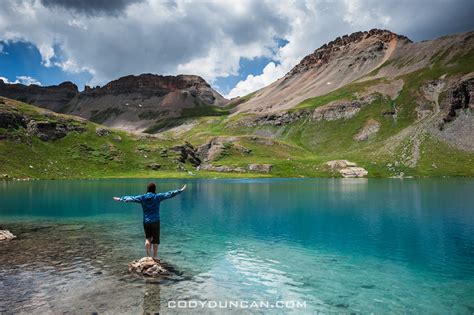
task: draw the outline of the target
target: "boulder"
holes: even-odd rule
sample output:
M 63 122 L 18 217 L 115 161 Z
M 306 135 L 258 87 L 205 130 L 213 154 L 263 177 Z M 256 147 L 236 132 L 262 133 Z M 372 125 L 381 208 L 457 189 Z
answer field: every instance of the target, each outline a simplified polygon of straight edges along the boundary
M 11 231 L 5 230 L 0 230 L 0 241 L 8 241 L 13 239 L 17 237 L 10 232 Z
M 252 172 L 266 173 L 270 173 L 272 169 L 272 165 L 270 164 L 249 164 L 248 166 L 248 170 Z
M 99 127 L 97 128 L 96 129 L 96 134 L 100 137 L 107 136 L 111 133 L 110 132 L 108 129 L 100 127 Z
M 344 168 L 340 170 L 339 171 L 342 176 L 346 178 L 363 177 L 367 175 L 368 173 L 368 171 L 361 167 L 347 167 L 349 168 Z
M 361 167 L 358 167 L 356 163 L 346 160 L 332 160 L 334 161 L 329 161 L 324 164 L 329 167 L 332 171 L 336 171 L 340 173 L 343 177 L 347 178 L 358 177 L 363 177 L 367 175 L 368 171 Z
M 266 173 L 270 173 L 272 168 L 272 164 L 249 164 L 246 168 L 244 167 L 238 166 L 218 165 L 206 164 L 202 164 L 196 169 L 201 170 L 219 172 L 230 173 L 228 172 L 244 173 L 249 172 Z
M 346 160 L 332 160 L 334 161 L 330 161 L 326 162 L 326 165 L 330 167 L 333 170 L 337 170 L 337 171 L 343 168 L 351 167 L 355 167 L 356 165 L 356 163 Z
M 147 277 L 152 277 L 167 276 L 171 273 L 161 265 L 159 260 L 156 260 L 150 257 L 144 257 L 140 259 L 132 261 L 128 264 L 128 268 L 129 272 L 142 276 Z
M 224 165 L 218 165 L 206 164 L 202 164 L 196 169 L 199 170 L 209 171 L 218 172 L 237 172 L 241 171 L 245 172 L 245 169 L 239 167 L 235 168 L 230 166 Z
M 161 165 L 157 163 L 151 163 L 147 165 L 147 169 L 148 168 L 152 170 L 159 170 L 161 167 Z

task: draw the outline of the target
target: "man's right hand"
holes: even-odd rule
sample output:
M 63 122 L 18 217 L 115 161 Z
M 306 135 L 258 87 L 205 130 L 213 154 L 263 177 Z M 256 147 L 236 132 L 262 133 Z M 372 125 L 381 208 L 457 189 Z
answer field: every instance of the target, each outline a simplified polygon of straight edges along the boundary
M 113 197 L 113 200 L 118 201 L 120 201 L 120 198 L 118 197 Z
M 180 191 L 184 191 L 186 189 L 187 185 L 185 184 L 180 190 Z

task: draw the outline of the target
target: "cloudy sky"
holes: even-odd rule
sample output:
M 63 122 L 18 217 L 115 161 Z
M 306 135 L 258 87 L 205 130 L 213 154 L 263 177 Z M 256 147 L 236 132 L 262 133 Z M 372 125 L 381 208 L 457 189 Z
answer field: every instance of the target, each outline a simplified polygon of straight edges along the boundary
M 228 97 L 244 95 L 268 84 L 285 74 L 307 54 L 336 37 L 356 31 L 382 27 L 404 35 L 415 41 L 434 38 L 447 34 L 474 30 L 474 0 L 400 0 L 396 1 L 362 0 L 266 1 L 262 0 L 224 1 L 84 0 L 3 0 L 0 4 L 0 76 L 4 81 L 50 85 L 69 80 L 77 84 L 82 91 L 84 84 L 100 85 L 124 75 L 146 73 L 169 74 L 197 74 L 203 77 L 220 92 Z

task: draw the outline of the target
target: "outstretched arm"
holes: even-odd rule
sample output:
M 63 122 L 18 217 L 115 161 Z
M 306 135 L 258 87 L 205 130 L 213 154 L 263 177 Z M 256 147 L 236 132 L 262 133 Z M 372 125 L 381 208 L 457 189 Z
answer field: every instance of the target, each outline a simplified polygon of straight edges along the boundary
M 185 185 L 180 189 L 174 190 L 163 193 L 159 193 L 158 195 L 160 200 L 163 200 L 171 198 L 179 194 L 185 190 L 186 189 L 186 185 Z
M 128 202 L 132 202 L 141 203 L 142 197 L 144 195 L 139 195 L 135 196 L 130 196 L 114 197 L 112 198 L 116 201 Z

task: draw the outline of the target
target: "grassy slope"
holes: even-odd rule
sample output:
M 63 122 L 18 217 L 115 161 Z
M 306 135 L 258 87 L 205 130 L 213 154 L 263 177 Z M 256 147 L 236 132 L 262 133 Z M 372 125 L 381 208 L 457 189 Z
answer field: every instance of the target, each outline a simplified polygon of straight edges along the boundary
M 237 137 L 237 145 L 250 149 L 250 153 L 244 153 L 235 146 L 230 146 L 214 164 L 245 166 L 251 163 L 269 163 L 273 165 L 271 176 L 286 177 L 306 177 L 333 176 L 322 165 L 327 161 L 335 159 L 346 159 L 354 161 L 369 171 L 369 176 L 384 177 L 396 175 L 401 172 L 414 176 L 474 176 L 474 170 L 471 166 L 474 155 L 454 148 L 429 136 L 425 137 L 420 147 L 421 155 L 416 167 L 412 168 L 398 162 L 401 151 L 396 149 L 394 154 L 384 151 L 388 139 L 414 123 L 416 118 L 415 108 L 420 86 L 427 81 L 437 79 L 442 75 L 460 75 L 474 71 L 474 55 L 472 50 L 464 55 L 454 56 L 443 54 L 436 56 L 432 66 L 397 78 L 405 81 L 404 87 L 397 99 L 393 101 L 381 95 L 372 103 L 364 107 L 357 115 L 350 119 L 316 123 L 308 119 L 284 126 L 246 127 L 235 123 L 249 115 L 240 114 L 229 116 L 230 108 L 223 109 L 218 112 L 209 112 L 205 107 L 191 112 L 180 119 L 179 123 L 190 119 L 199 121 L 193 128 L 176 138 L 170 131 L 163 134 L 170 140 L 141 139 L 125 132 L 113 130 L 109 136 L 99 137 L 95 134 L 96 124 L 87 123 L 87 131 L 83 133 L 70 133 L 64 138 L 46 143 L 33 136 L 30 144 L 0 139 L 0 174 L 8 174 L 12 177 L 55 178 L 120 177 L 192 177 L 187 172 L 177 171 L 173 156 L 161 157 L 162 150 L 186 140 L 197 146 L 216 136 Z M 306 100 L 292 110 L 310 110 L 336 100 L 350 100 L 355 98 L 355 93 L 362 91 L 371 85 L 379 83 L 385 79 L 377 79 L 348 85 L 325 95 Z M 374 119 L 381 123 L 380 131 L 364 142 L 356 142 L 352 138 L 369 119 Z M 195 171 L 187 162 L 183 167 L 200 177 L 239 177 L 270 176 L 262 174 L 229 174 Z M 7 100 L 6 105 L 41 119 L 44 111 L 24 103 Z M 396 120 L 384 117 L 382 113 L 396 107 L 398 112 Z M 162 169 L 153 172 L 145 167 L 152 162 L 162 164 Z M 402 66 L 411 60 L 398 60 L 381 66 Z M 255 137 L 255 133 L 273 135 L 271 140 L 264 137 Z M 236 101 L 241 103 L 254 95 L 250 95 Z M 113 140 L 118 134 L 123 141 Z M 25 130 L 13 131 L 24 135 Z M 178 122 L 169 121 L 170 127 Z M 155 129 L 161 129 L 162 125 L 157 125 Z
M 161 157 L 162 150 L 184 142 L 178 140 L 162 140 L 154 138 L 141 138 L 123 131 L 110 129 L 111 134 L 101 137 L 97 136 L 96 129 L 99 125 L 88 122 L 84 125 L 86 129 L 84 133 L 72 132 L 61 139 L 43 142 L 35 136 L 30 137 L 23 128 L 16 130 L 10 130 L 0 129 L 0 133 L 8 133 L 17 135 L 23 139 L 22 141 L 9 140 L 0 140 L 0 179 L 6 174 L 10 178 L 40 178 L 44 179 L 63 178 L 135 177 L 193 177 L 187 171 L 177 171 L 176 154 L 168 149 L 168 157 Z M 76 119 L 72 116 L 60 115 L 20 102 L 3 98 L 4 104 L 0 104 L 0 110 L 6 111 L 19 112 L 39 121 L 56 121 L 61 118 L 70 119 Z M 162 166 L 160 170 L 154 171 L 146 167 L 151 163 L 158 163 Z M 215 177 L 212 172 L 199 172 L 200 177 Z M 195 171 L 189 163 L 181 164 L 186 170 Z M 220 178 L 231 175 L 219 174 Z M 118 135 L 122 140 L 116 140 Z

